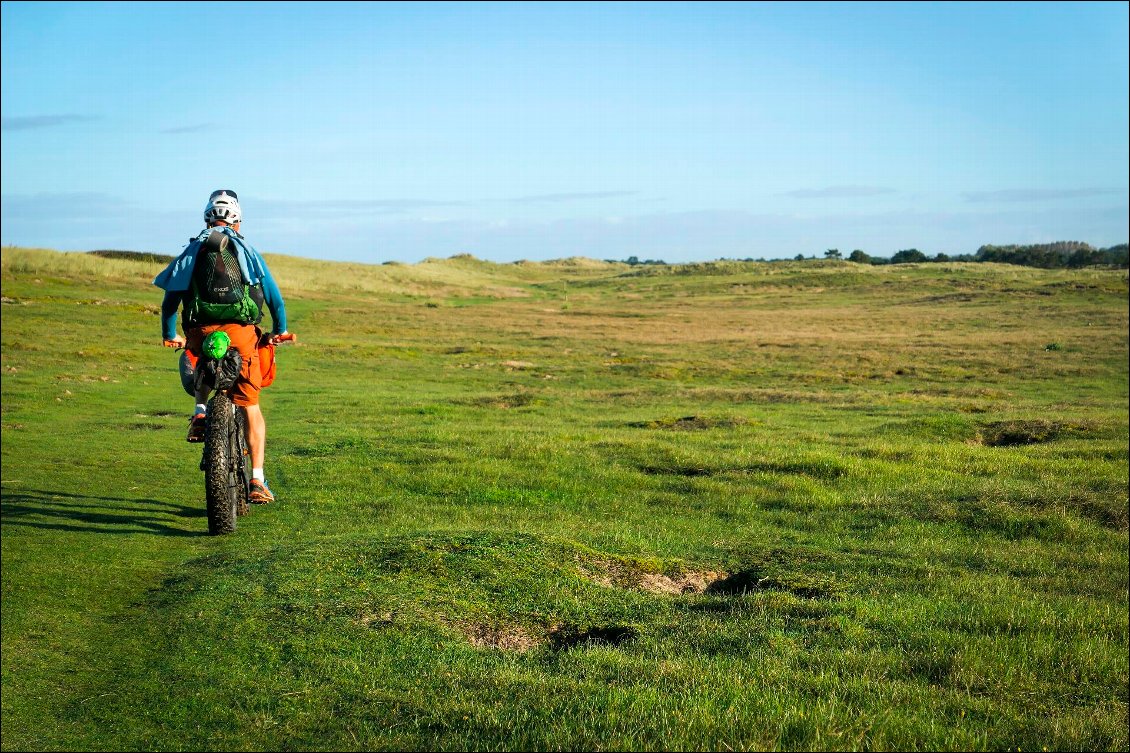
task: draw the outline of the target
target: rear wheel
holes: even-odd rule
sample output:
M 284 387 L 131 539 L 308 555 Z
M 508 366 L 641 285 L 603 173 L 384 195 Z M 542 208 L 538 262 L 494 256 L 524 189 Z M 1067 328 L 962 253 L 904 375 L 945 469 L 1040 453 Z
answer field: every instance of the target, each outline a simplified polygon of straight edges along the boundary
M 246 497 L 246 484 L 240 476 L 244 460 L 237 437 L 240 429 L 236 414 L 243 412 L 237 410 L 228 396 L 221 392 L 214 396 L 208 406 L 208 420 L 205 435 L 204 466 L 209 532 L 212 536 L 235 532 L 241 486 Z

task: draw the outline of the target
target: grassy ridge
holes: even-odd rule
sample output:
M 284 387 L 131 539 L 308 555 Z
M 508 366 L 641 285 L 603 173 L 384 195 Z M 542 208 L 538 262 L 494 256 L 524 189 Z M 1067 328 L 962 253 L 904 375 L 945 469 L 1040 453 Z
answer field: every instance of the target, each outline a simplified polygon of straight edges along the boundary
M 499 265 L 464 257 L 409 265 L 344 265 L 268 256 L 302 344 L 280 352 L 280 381 L 263 395 L 268 424 L 268 474 L 281 502 L 244 519 L 235 537 L 207 538 L 197 454 L 182 441 L 189 404 L 158 341 L 156 263 L 5 248 L 0 263 L 3 292 L 3 749 L 646 748 L 1126 749 L 1127 745 L 1127 280 L 1125 271 L 1050 271 L 988 264 L 861 267 L 846 263 L 724 263 L 649 269 L 584 261 Z

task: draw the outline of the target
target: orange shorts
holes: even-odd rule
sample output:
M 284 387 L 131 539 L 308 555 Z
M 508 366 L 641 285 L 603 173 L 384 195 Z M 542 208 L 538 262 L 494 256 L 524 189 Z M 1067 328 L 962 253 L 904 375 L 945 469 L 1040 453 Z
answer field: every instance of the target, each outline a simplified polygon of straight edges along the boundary
M 225 331 L 231 339 L 231 343 L 240 353 L 242 360 L 240 378 L 231 390 L 232 400 L 235 404 L 243 407 L 258 405 L 262 381 L 262 376 L 259 362 L 258 345 L 260 330 L 254 325 L 225 324 L 206 326 L 189 330 L 186 334 L 186 349 L 194 366 L 200 355 L 204 338 L 213 332 L 219 330 Z

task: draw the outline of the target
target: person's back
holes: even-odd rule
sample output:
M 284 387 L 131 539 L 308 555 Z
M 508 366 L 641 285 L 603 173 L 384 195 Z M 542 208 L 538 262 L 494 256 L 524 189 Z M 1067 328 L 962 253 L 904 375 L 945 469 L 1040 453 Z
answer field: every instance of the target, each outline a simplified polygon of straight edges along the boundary
M 265 457 L 265 422 L 258 402 L 262 383 L 259 355 L 259 346 L 287 334 L 285 306 L 277 286 L 264 260 L 239 232 L 242 216 L 235 191 L 219 190 L 212 193 L 204 213 L 206 227 L 153 282 L 166 291 L 162 306 L 162 342 L 169 347 L 183 347 L 193 365 L 200 356 L 203 340 L 214 331 L 226 332 L 243 359 L 240 378 L 232 389 L 232 401 L 246 410 L 248 419 L 248 442 L 252 456 L 253 476 L 250 500 L 257 503 L 274 502 L 274 497 L 266 483 L 263 469 Z M 196 401 L 187 438 L 191 442 L 202 442 L 206 416 L 207 387 L 194 395 Z M 273 324 L 272 333 L 266 337 L 258 325 L 262 318 L 264 304 L 270 312 Z M 177 312 L 184 310 L 184 336 L 178 335 L 176 329 Z

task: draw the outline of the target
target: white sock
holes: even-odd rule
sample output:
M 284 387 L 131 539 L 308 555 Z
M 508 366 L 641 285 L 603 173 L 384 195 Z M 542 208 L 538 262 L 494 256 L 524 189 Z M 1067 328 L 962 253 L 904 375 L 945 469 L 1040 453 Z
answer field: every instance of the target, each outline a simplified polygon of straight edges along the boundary
M 265 483 L 264 468 L 253 468 L 253 479 Z

